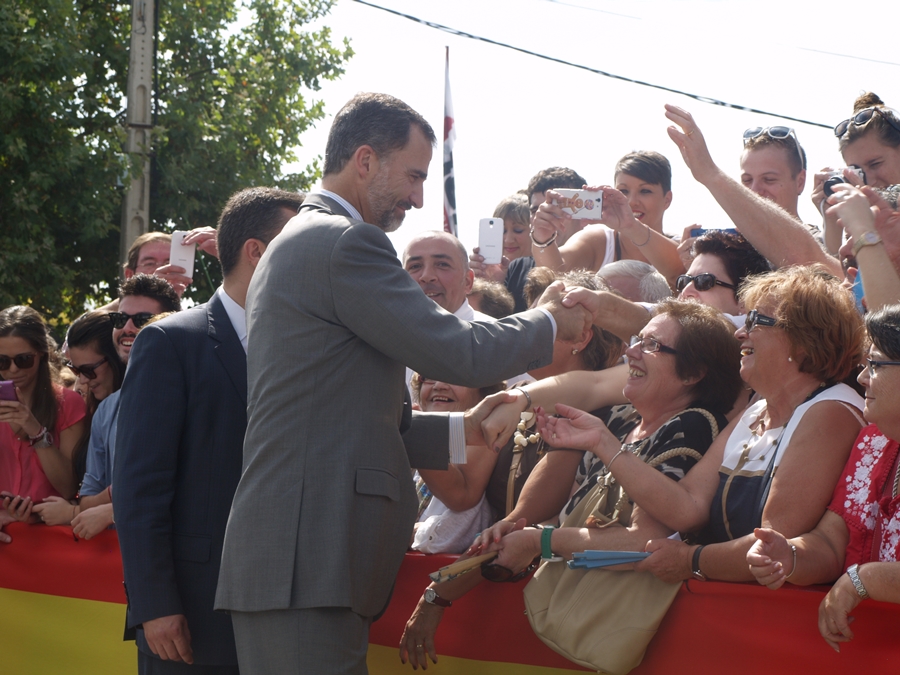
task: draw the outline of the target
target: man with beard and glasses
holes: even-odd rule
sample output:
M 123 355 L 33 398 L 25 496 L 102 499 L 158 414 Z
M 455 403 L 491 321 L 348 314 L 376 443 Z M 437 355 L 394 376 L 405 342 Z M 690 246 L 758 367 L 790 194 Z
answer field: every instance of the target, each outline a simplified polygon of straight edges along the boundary
M 467 322 L 447 313 L 429 298 L 402 267 L 386 233 L 399 227 L 408 209 L 419 208 L 436 135 L 421 115 L 390 95 L 358 94 L 336 115 L 327 142 L 322 189 L 312 193 L 260 262 L 248 293 L 248 425 L 244 443 L 244 468 L 229 517 L 215 608 L 231 611 L 241 671 L 247 673 L 365 673 L 369 624 L 384 610 L 410 538 L 418 506 L 410 467 L 446 469 L 449 461 L 465 462 L 465 441 L 481 442 L 480 421 L 506 394 L 490 397 L 468 413 L 412 413 L 403 383 L 404 363 L 427 377 L 476 388 L 551 362 L 557 326 L 561 340 L 582 331 L 591 320 L 581 307 L 562 307 L 562 284 L 549 288 L 536 309 L 496 322 Z

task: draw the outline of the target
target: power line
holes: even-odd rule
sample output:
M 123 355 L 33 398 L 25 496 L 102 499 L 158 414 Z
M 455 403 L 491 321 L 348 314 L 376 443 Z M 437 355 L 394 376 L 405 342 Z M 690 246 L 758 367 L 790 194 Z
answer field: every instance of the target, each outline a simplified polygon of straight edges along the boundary
M 713 98 L 623 76 L 593 68 L 512 45 L 469 33 L 447 26 L 416 17 L 396 10 L 374 4 L 365 0 L 353 0 L 356 2 L 421 24 L 456 36 L 474 40 L 515 51 L 556 63 L 576 68 L 606 77 L 689 97 L 703 103 L 759 114 L 766 115 L 807 125 L 823 128 L 832 129 L 833 125 L 821 123 L 732 103 Z

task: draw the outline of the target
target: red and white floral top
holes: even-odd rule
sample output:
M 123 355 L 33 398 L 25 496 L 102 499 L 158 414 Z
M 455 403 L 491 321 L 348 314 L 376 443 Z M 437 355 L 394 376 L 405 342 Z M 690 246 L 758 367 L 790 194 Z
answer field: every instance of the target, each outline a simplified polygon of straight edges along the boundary
M 836 487 L 829 509 L 842 517 L 847 525 L 849 537 L 844 566 L 870 562 L 895 562 L 900 560 L 900 497 L 893 496 L 894 485 L 900 444 L 888 438 L 873 424 L 864 428 L 857 438 L 843 474 Z

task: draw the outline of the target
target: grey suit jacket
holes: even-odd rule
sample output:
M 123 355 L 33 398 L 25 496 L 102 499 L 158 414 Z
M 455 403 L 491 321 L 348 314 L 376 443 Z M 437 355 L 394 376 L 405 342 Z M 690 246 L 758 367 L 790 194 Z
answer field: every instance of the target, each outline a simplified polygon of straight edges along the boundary
M 127 627 L 139 627 L 145 621 L 173 614 L 186 614 L 196 664 L 237 665 L 236 654 L 230 616 L 212 611 L 227 517 L 241 470 L 243 436 L 246 428 L 246 356 L 221 301 L 215 295 L 209 303 L 187 310 L 145 327 L 136 339 L 121 392 L 113 486 L 113 498 L 129 605 Z M 150 654 L 141 630 L 137 631 L 138 648 Z
M 419 455 L 413 465 L 440 468 L 447 467 L 447 425 L 443 416 L 414 415 L 406 446 L 401 436 L 404 396 L 404 364 L 426 376 L 470 387 L 483 386 L 552 361 L 552 325 L 542 312 L 532 311 L 497 322 L 465 322 L 444 311 L 426 297 L 402 267 L 386 234 L 375 226 L 351 219 L 333 200 L 313 194 L 267 250 L 256 271 L 248 294 L 249 376 L 248 429 L 244 446 L 244 468 L 227 528 L 216 608 L 244 611 L 318 607 L 347 607 L 364 616 L 376 616 L 385 606 L 411 534 L 417 506 L 407 449 L 424 449 L 411 437 L 437 439 L 432 452 Z

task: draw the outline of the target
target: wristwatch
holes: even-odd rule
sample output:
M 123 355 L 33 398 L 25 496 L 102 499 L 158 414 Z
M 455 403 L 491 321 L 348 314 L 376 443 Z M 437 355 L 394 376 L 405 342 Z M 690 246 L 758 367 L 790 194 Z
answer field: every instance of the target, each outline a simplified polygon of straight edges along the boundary
M 552 531 L 557 528 L 551 525 L 543 525 L 541 535 L 541 556 L 542 560 L 550 562 L 558 562 L 564 559 L 560 556 L 555 555 L 552 551 L 551 543 Z
M 856 257 L 861 249 L 866 246 L 876 245 L 883 242 L 881 237 L 876 231 L 867 231 L 856 238 L 852 249 L 854 258 Z
M 699 565 L 700 553 L 704 546 L 705 545 L 699 545 L 694 551 L 692 559 L 692 576 L 699 581 L 706 581 L 707 579 L 706 575 L 701 571 Z
M 46 427 L 42 427 L 36 436 L 33 437 L 29 436 L 30 445 L 34 448 L 42 448 L 51 447 L 53 444 L 53 435 Z
M 853 564 L 847 569 L 847 573 L 858 594 L 861 599 L 867 599 L 869 595 L 860 578 L 858 572 L 859 564 Z
M 452 606 L 452 602 L 445 599 L 441 598 L 433 588 L 429 587 L 426 588 L 423 596 L 426 602 L 430 604 L 445 608 L 448 608 Z

